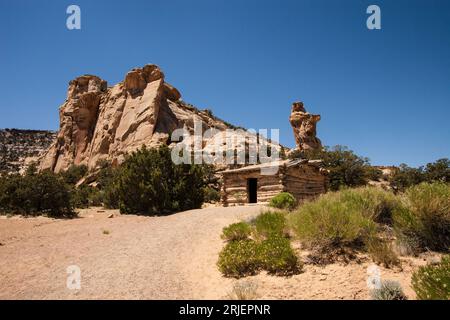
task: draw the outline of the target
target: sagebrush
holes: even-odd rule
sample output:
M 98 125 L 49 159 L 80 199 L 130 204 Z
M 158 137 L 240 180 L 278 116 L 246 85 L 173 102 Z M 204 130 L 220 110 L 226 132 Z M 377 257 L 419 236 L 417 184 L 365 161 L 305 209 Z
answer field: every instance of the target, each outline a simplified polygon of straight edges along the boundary
M 368 193 L 366 189 L 348 189 L 338 192 L 331 192 L 323 195 L 314 201 L 308 202 L 304 204 L 296 211 L 291 214 L 289 218 L 289 223 L 292 228 L 299 239 L 311 246 L 349 246 L 360 245 L 373 237 L 376 231 L 376 224 L 374 219 L 377 215 L 377 211 L 378 205 L 374 205 L 369 199 L 366 199 L 360 195 Z
M 394 210 L 394 227 L 399 237 L 408 238 L 413 242 L 417 243 L 419 247 L 423 250 L 427 249 L 448 252 L 450 249 L 450 185 L 445 183 L 437 183 L 424 183 L 408 188 L 405 193 L 401 195 L 402 205 L 398 207 Z
M 371 298 L 374 300 L 407 300 L 407 298 L 403 291 L 402 287 L 401 286 L 398 282 L 389 280 L 384 280 L 386 281 L 382 281 L 380 288 L 374 289 L 371 292 Z

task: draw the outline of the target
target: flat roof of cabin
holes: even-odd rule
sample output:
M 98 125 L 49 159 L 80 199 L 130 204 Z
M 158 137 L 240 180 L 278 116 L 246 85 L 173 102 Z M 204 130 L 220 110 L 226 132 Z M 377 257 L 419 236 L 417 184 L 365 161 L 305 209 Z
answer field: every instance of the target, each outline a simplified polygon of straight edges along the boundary
M 218 172 L 223 174 L 234 173 L 250 171 L 259 170 L 263 168 L 267 168 L 271 167 L 282 166 L 290 167 L 295 166 L 301 164 L 316 165 L 321 163 L 323 161 L 319 160 L 298 159 L 294 159 L 292 160 L 280 160 L 259 164 L 246 166 L 241 168 L 233 169 L 228 169 L 220 172 Z

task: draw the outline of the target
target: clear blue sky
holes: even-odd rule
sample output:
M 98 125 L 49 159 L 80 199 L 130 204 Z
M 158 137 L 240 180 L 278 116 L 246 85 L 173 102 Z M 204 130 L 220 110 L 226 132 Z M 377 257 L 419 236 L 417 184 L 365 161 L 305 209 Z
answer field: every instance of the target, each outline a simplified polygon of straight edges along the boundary
M 128 70 L 149 63 L 156 63 L 164 70 L 167 80 L 180 90 L 185 100 L 201 108 L 210 108 L 217 115 L 232 123 L 250 128 L 280 128 L 281 143 L 293 147 L 294 141 L 288 119 L 291 103 L 296 100 L 303 100 L 308 111 L 323 115 L 317 132 L 325 145 L 345 144 L 359 154 L 369 157 L 374 164 L 398 164 L 403 162 L 416 166 L 450 155 L 450 1 L 408 1 L 404 0 L 386 1 L 350 0 L 346 1 L 220 0 L 123 1 L 61 0 L 0 0 L 0 128 L 8 127 L 57 130 L 58 126 L 58 106 L 64 102 L 68 82 L 77 76 L 88 73 L 100 76 L 111 85 L 121 81 Z M 66 7 L 71 4 L 80 5 L 82 13 L 82 30 L 69 31 L 66 27 Z M 371 31 L 366 28 L 366 7 L 371 4 L 380 5 L 382 17 L 382 29 Z

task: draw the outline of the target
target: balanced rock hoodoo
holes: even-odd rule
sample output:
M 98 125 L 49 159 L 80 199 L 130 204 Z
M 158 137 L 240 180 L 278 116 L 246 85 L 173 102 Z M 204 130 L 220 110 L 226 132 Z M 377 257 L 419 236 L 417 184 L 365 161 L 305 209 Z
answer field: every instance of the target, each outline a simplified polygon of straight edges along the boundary
M 316 137 L 317 133 L 316 128 L 317 122 L 321 119 L 320 115 L 311 114 L 306 111 L 302 102 L 294 102 L 292 106 L 291 114 L 289 119 L 292 126 L 297 147 L 300 151 L 319 150 L 322 146 L 320 139 Z

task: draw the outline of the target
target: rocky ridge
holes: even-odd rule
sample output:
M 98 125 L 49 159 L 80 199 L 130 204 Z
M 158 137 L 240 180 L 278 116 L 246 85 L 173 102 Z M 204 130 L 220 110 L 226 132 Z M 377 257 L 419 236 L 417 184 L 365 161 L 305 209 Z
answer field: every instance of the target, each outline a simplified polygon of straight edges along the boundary
M 42 154 L 46 152 L 46 151 L 55 139 L 57 134 L 51 131 L 37 130 L 4 129 L 0 129 L 0 173 L 5 173 L 20 172 L 24 170 L 27 165 L 34 161 L 37 161 Z

